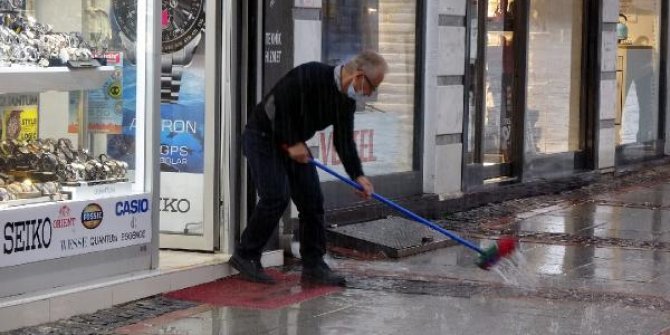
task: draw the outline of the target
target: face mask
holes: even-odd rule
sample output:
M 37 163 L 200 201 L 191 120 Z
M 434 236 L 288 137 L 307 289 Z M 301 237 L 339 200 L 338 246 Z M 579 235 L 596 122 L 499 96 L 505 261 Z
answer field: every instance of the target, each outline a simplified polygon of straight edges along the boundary
M 347 95 L 351 98 L 357 100 L 362 98 L 362 94 L 360 94 L 355 90 L 354 86 L 355 78 L 351 83 L 348 88 Z

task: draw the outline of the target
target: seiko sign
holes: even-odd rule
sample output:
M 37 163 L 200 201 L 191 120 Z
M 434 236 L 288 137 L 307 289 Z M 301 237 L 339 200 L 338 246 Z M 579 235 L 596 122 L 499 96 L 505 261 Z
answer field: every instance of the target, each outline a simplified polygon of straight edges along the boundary
M 179 213 L 185 213 L 189 212 L 191 208 L 191 202 L 187 199 L 165 198 L 160 198 L 160 211 L 164 212 Z
M 47 217 L 43 219 L 36 219 L 23 221 L 9 222 L 5 223 L 4 228 L 4 243 L 3 250 L 4 254 L 9 254 L 27 251 L 37 249 L 48 248 L 51 244 L 53 232 L 52 224 L 50 218 Z
M 148 199 L 139 199 L 141 200 L 120 201 L 116 203 L 115 210 L 117 216 L 121 216 L 134 214 L 138 214 L 145 213 L 149 211 L 149 203 Z

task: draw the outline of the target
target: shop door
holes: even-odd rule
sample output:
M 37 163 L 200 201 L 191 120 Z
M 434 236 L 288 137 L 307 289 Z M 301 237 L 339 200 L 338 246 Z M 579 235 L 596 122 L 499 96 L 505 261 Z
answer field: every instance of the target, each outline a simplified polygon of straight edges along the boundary
M 220 146 L 217 135 L 220 130 L 218 123 L 223 97 L 216 91 L 222 78 L 215 74 L 220 67 L 222 54 L 217 40 L 221 36 L 216 17 L 221 10 L 222 2 L 199 0 L 163 2 L 162 15 L 162 37 L 163 41 L 161 58 L 162 72 L 161 76 L 160 199 L 158 206 L 160 213 L 160 248 L 213 251 L 219 248 L 219 202 L 220 158 L 218 154 Z
M 524 51 L 524 39 L 525 30 L 521 13 L 521 0 L 476 0 L 470 2 L 469 14 L 470 34 L 470 63 L 468 80 L 469 92 L 469 117 L 467 134 L 465 178 L 469 179 L 465 183 L 468 187 L 492 183 L 515 181 L 519 174 L 519 154 L 523 133 L 523 108 L 521 91 L 524 69 L 525 56 Z

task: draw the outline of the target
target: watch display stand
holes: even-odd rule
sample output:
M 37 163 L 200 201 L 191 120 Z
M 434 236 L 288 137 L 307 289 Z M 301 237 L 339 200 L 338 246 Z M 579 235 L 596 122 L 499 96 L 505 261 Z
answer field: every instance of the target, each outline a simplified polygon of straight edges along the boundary
M 9 67 L 0 67 L 0 75 L 3 79 L 0 83 L 0 93 L 17 93 L 34 92 L 57 91 L 90 90 L 97 89 L 102 87 L 115 70 L 113 66 L 105 66 L 76 69 L 71 69 L 67 67 L 53 67 L 43 68 L 28 66 L 11 66 Z
M 74 200 L 83 200 L 96 199 L 101 197 L 116 196 L 121 196 L 132 193 L 133 188 L 132 183 L 127 180 L 129 179 L 123 179 L 121 180 L 92 181 L 90 182 L 85 181 L 77 182 L 69 182 L 61 183 L 61 192 L 69 196 L 69 199 Z

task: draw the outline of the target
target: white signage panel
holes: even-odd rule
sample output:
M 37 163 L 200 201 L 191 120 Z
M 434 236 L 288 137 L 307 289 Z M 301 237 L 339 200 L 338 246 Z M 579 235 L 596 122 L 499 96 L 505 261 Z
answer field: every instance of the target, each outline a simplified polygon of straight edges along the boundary
M 204 175 L 200 173 L 191 173 L 161 172 L 160 199 L 156 209 L 160 211 L 160 231 L 165 232 L 185 234 L 202 234 L 203 230 L 203 197 Z
M 147 243 L 151 243 L 151 215 L 152 207 L 150 194 L 140 194 L 138 195 L 82 201 L 66 201 L 7 209 L 0 211 L 1 237 L 0 267 L 13 266 L 33 262 L 59 258 Z

